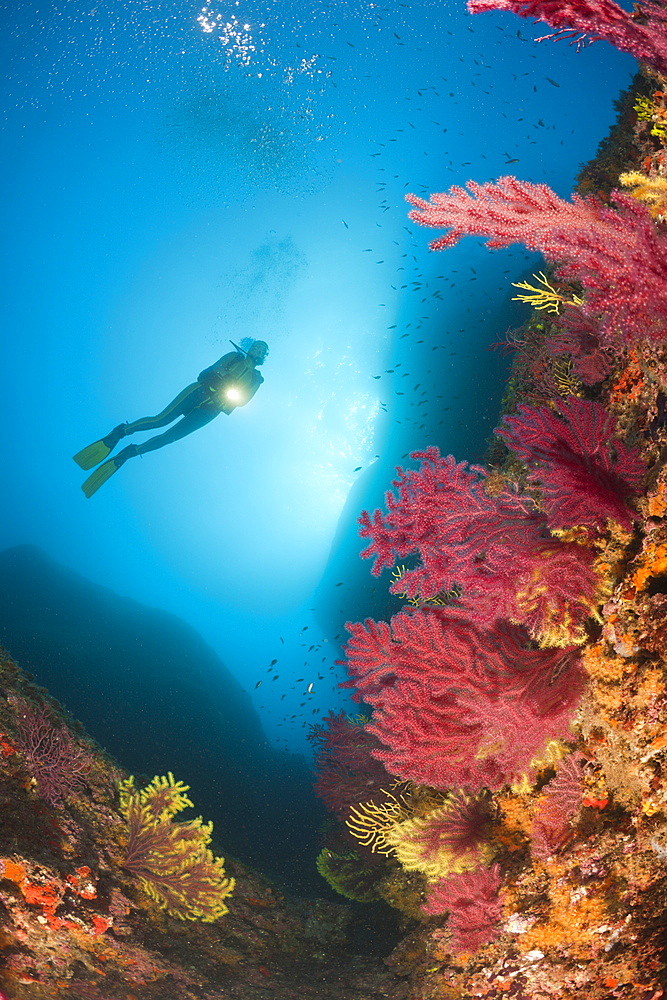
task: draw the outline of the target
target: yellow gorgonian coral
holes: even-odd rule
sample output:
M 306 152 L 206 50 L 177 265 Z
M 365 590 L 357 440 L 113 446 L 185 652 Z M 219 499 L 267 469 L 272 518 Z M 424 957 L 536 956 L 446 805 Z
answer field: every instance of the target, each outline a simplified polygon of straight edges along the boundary
M 651 134 L 657 137 L 663 141 L 667 140 L 667 110 L 655 99 L 662 99 L 663 95 L 661 91 L 654 95 L 654 102 L 645 96 L 639 96 L 634 107 L 638 120 L 643 121 L 648 121 L 652 123 Z
M 552 372 L 553 380 L 559 393 L 564 396 L 581 396 L 582 384 L 574 372 L 572 358 L 563 358 L 558 360 L 554 363 Z
M 226 878 L 223 858 L 214 857 L 208 846 L 211 840 L 212 823 L 203 824 L 201 817 L 188 821 L 175 821 L 174 817 L 185 808 L 193 805 L 186 793 L 190 787 L 175 779 L 170 771 L 166 777 L 157 776 L 141 792 L 135 788 L 133 776 L 120 783 L 120 808 L 128 823 L 128 843 L 123 867 L 136 877 L 145 891 L 160 907 L 178 918 L 211 922 L 228 912 L 224 899 L 234 890 L 234 879 Z
M 637 171 L 630 171 L 620 175 L 619 180 L 622 185 L 630 189 L 629 194 L 633 197 L 646 203 L 650 213 L 654 218 L 667 214 L 667 178 L 661 177 L 649 177 Z
M 421 871 L 430 881 L 475 868 L 481 863 L 490 861 L 492 851 L 485 839 L 489 820 L 488 807 L 485 801 L 460 792 L 443 797 L 437 794 L 437 807 L 432 809 L 432 799 L 416 801 L 414 811 L 405 801 L 394 798 L 380 805 L 370 802 L 355 807 L 347 823 L 350 832 L 373 852 L 395 857 L 406 871 Z
M 475 868 L 482 862 L 486 863 L 490 860 L 492 853 L 489 843 L 481 841 L 481 834 L 488 818 L 481 814 L 477 820 L 480 829 L 474 830 L 466 837 L 464 816 L 467 810 L 472 817 L 473 810 L 468 809 L 474 800 L 462 794 L 457 796 L 451 796 L 444 805 L 424 816 L 414 816 L 394 826 L 384 834 L 385 842 L 393 848 L 396 858 L 406 871 L 419 871 L 432 881 Z M 462 829 L 464 840 L 460 841 Z
M 409 811 L 405 804 L 390 793 L 385 792 L 390 798 L 385 802 L 378 805 L 373 802 L 361 803 L 356 807 L 352 808 L 346 824 L 351 834 L 364 846 L 370 848 L 372 853 L 382 854 L 386 856 L 394 854 L 394 848 L 386 841 L 386 835 L 394 825 L 409 817 Z
M 520 301 L 532 305 L 535 310 L 540 311 L 544 310 L 552 314 L 559 314 L 561 305 L 574 305 L 579 306 L 583 304 L 583 299 L 573 293 L 571 298 L 565 297 L 552 286 L 543 272 L 539 272 L 534 278 L 542 287 L 532 285 L 526 281 L 516 283 L 512 282 L 513 287 L 525 290 L 529 294 L 520 294 L 513 297 L 513 301 Z

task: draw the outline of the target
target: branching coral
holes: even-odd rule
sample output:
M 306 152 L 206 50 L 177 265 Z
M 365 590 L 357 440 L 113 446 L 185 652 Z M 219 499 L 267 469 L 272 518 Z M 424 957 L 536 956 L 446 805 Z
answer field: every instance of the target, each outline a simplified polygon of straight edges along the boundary
M 159 906 L 180 919 L 213 921 L 229 911 L 224 901 L 234 888 L 234 879 L 226 878 L 223 858 L 214 857 L 208 846 L 211 839 L 212 823 L 203 824 L 201 817 L 191 821 L 173 821 L 176 814 L 193 804 L 187 796 L 188 786 L 174 780 L 170 772 L 166 778 L 156 776 L 144 790 L 137 791 L 132 777 L 120 783 L 121 809 L 128 822 L 128 842 L 123 866 L 139 880 L 143 888 Z
M 667 114 L 664 104 L 664 93 L 660 91 L 654 93 L 654 101 L 643 95 L 639 96 L 634 108 L 638 121 L 651 122 L 650 134 L 658 139 L 664 145 L 667 140 Z M 623 174 L 620 180 L 626 187 L 626 182 L 623 177 L 633 176 L 640 179 L 642 175 L 635 172 Z M 642 200 L 651 201 L 650 197 Z
M 509 625 L 489 631 L 477 628 L 458 610 L 405 612 L 395 616 L 390 624 L 370 622 L 347 625 L 352 635 L 347 647 L 348 665 L 356 695 L 375 708 L 369 729 L 388 749 L 374 752 L 391 773 L 402 779 L 440 789 L 499 787 L 533 770 L 533 762 L 541 755 L 549 738 L 566 736 L 582 688 L 582 677 L 574 649 L 531 649 L 524 631 Z
M 591 386 L 597 384 L 611 372 L 614 361 L 613 350 L 604 347 L 600 344 L 598 322 L 593 318 L 583 315 L 580 309 L 569 306 L 564 309 L 555 322 L 558 326 L 545 341 L 546 348 L 553 356 L 558 357 L 564 353 L 569 354 L 572 364 L 572 372 L 584 385 Z
M 35 780 L 38 795 L 51 806 L 61 806 L 65 798 L 84 786 L 92 762 L 85 750 L 74 741 L 67 727 L 58 725 L 45 707 L 37 706 L 22 699 L 15 702 L 17 717 L 16 746 L 23 756 L 26 768 Z
M 542 253 L 547 260 L 556 264 L 555 275 L 559 280 L 582 283 L 585 293 L 582 311 L 586 315 L 600 320 L 600 338 L 608 344 L 623 344 L 642 339 L 663 340 L 667 326 L 667 236 L 658 232 L 648 210 L 634 198 L 618 191 L 611 193 L 616 208 L 605 206 L 593 198 L 574 195 L 571 203 L 560 199 L 547 185 L 524 182 L 507 175 L 494 183 L 480 184 L 470 181 L 465 189 L 454 185 L 448 192 L 432 194 L 430 202 L 410 194 L 405 197 L 414 207 L 408 217 L 424 226 L 449 229 L 448 233 L 429 244 L 434 251 L 453 246 L 465 235 L 486 236 L 489 248 L 504 247 L 521 242 L 530 250 Z
M 532 498 L 507 487 L 491 496 L 485 490 L 486 470 L 444 457 L 434 447 L 411 455 L 422 462 L 418 470 L 397 470 L 397 495 L 386 493 L 387 514 L 363 512 L 359 520 L 361 537 L 372 540 L 361 557 L 374 557 L 373 574 L 414 552 L 421 561 L 390 588 L 394 591 L 428 599 L 431 595 L 461 587 L 460 601 L 471 620 L 488 626 L 499 618 L 525 625 L 532 637 L 546 645 L 566 645 L 584 640 L 583 622 L 594 613 L 601 597 L 602 581 L 593 567 L 594 553 L 583 545 L 553 539 Z
M 430 889 L 427 903 L 422 907 L 429 916 L 449 913 L 449 926 L 452 933 L 452 948 L 455 952 L 474 951 L 494 938 L 498 932 L 498 924 L 502 911 L 502 906 L 498 898 L 498 891 L 501 884 L 499 865 L 494 865 L 489 869 L 479 867 L 472 871 L 454 875 L 436 882 Z
M 585 759 L 583 755 L 575 752 L 566 757 L 559 766 L 556 776 L 546 785 L 532 825 L 531 836 L 531 850 L 534 857 L 545 859 L 564 845 L 572 834 L 571 821 L 581 804 L 584 786 L 582 770 Z
M 312 726 L 308 737 L 314 749 L 314 767 L 317 777 L 314 788 L 316 793 L 330 810 L 343 818 L 347 816 L 351 807 L 363 799 L 371 799 L 374 795 L 383 798 L 382 786 L 392 781 L 385 769 L 376 758 L 372 756 L 372 751 L 381 748 L 378 739 L 365 730 L 363 723 L 350 719 L 343 711 L 336 715 L 331 711 L 321 724 Z
M 387 834 L 398 824 L 402 823 L 409 817 L 410 813 L 404 802 L 392 795 L 383 802 L 377 803 L 370 801 L 351 808 L 349 816 L 346 821 L 346 825 L 350 833 L 365 847 L 369 848 L 371 852 L 387 856 L 391 856 L 395 853 L 392 845 L 387 841 Z M 385 797 L 390 793 L 385 792 Z
M 637 171 L 630 171 L 620 175 L 619 182 L 625 187 L 630 189 L 629 193 L 634 197 L 646 203 L 650 212 L 653 217 L 663 217 L 667 212 L 667 178 L 661 177 L 650 177 Z
M 324 848 L 317 857 L 316 865 L 319 873 L 335 891 L 347 898 L 361 902 L 369 902 L 380 898 L 378 884 L 385 875 L 384 869 L 366 864 L 359 854 L 354 852 L 339 853 Z
M 544 21 L 557 30 L 544 38 L 567 39 L 578 47 L 597 40 L 605 40 L 620 50 L 648 63 L 663 73 L 667 73 L 667 16 L 664 6 L 651 0 L 643 0 L 630 12 L 611 0 L 494 0 L 468 0 L 468 9 L 472 14 L 495 10 L 510 11 L 524 17 Z
M 580 305 L 584 302 L 579 296 L 572 294 L 569 298 L 553 287 L 543 272 L 533 276 L 538 283 L 538 286 L 531 285 L 528 281 L 512 282 L 513 287 L 521 289 L 528 294 L 519 294 L 513 297 L 513 301 L 519 301 L 531 304 L 536 311 L 544 310 L 549 313 L 558 315 L 562 305 Z
M 632 513 L 626 501 L 640 494 L 645 469 L 637 451 L 628 447 L 617 437 L 615 420 L 600 403 L 572 398 L 558 404 L 559 414 L 549 407 L 539 408 L 520 406 L 516 415 L 506 417 L 496 432 L 528 467 L 530 480 L 539 484 L 542 489 L 548 527 L 553 531 L 582 525 L 592 534 L 600 533 L 609 518 L 628 530 L 632 525 Z
M 402 822 L 395 823 L 384 835 L 385 842 L 394 848 L 396 858 L 406 871 L 421 871 L 428 879 L 433 880 L 477 867 L 481 861 L 490 861 L 491 849 L 484 836 L 488 833 L 489 819 L 488 807 L 482 798 L 459 793 L 448 797 L 444 804 L 422 816 L 413 816 Z

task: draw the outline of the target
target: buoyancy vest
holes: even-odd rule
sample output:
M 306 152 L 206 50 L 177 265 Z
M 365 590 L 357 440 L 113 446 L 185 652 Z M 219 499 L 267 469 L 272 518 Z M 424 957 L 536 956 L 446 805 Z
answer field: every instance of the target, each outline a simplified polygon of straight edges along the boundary
M 262 376 L 248 359 L 238 352 L 230 352 L 213 365 L 201 372 L 198 377 L 198 381 L 208 389 L 210 394 L 210 403 L 216 405 L 225 413 L 229 413 L 238 406 L 244 405 L 250 400 L 264 380 Z M 232 400 L 225 396 L 226 391 L 233 388 L 239 392 L 239 398 Z

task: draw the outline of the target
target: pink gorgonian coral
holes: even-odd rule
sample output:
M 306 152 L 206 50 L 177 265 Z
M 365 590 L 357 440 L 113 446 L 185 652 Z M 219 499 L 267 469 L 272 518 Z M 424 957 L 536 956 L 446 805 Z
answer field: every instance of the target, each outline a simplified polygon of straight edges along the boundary
M 663 73 L 667 73 L 667 11 L 662 4 L 644 0 L 630 11 L 624 9 L 612 0 L 468 0 L 468 10 L 472 14 L 496 10 L 512 12 L 520 16 L 543 21 L 556 29 L 555 33 L 541 38 L 567 39 L 578 47 L 599 40 L 605 40 L 621 51 L 627 52 L 639 60 L 646 62 Z
M 498 935 L 498 925 L 502 912 L 502 906 L 497 894 L 501 884 L 499 865 L 495 864 L 490 868 L 481 867 L 439 880 L 430 886 L 428 899 L 422 908 L 429 915 L 449 914 L 448 925 L 452 934 L 452 949 L 455 953 L 476 951 L 483 945 L 493 940 Z
M 583 677 L 575 649 L 532 649 L 525 631 L 505 623 L 486 631 L 466 620 L 462 612 L 450 609 L 405 612 L 393 617 L 390 625 L 369 621 L 346 625 L 352 635 L 346 647 L 348 668 L 357 701 L 362 699 L 374 708 L 369 730 L 385 747 L 372 752 L 396 778 L 441 789 L 461 788 L 474 791 L 487 787 L 495 790 L 532 772 L 535 761 L 541 757 L 550 738 L 566 737 L 583 688 Z
M 616 208 L 605 206 L 593 197 L 573 196 L 570 202 L 561 199 L 547 185 L 525 182 L 507 175 L 494 183 L 479 184 L 469 180 L 466 190 L 456 185 L 447 192 L 432 194 L 430 202 L 409 193 L 405 199 L 414 206 L 408 217 L 424 226 L 450 230 L 430 243 L 431 249 L 438 250 L 455 245 L 464 235 L 486 236 L 488 248 L 498 248 L 520 242 L 556 265 L 555 274 L 559 280 L 582 283 L 585 292 L 582 313 L 599 320 L 600 339 L 609 344 L 626 344 L 636 339 L 663 340 L 667 326 L 667 236 L 659 232 L 647 209 L 635 198 L 617 191 L 611 193 Z
M 531 831 L 531 852 L 534 857 L 544 860 L 561 848 L 571 838 L 572 830 L 571 821 L 580 807 L 584 788 L 583 777 L 583 769 L 586 759 L 582 753 L 574 752 L 565 757 L 560 763 L 555 777 L 544 786 L 542 799 L 533 821 Z
M 392 585 L 391 591 L 427 600 L 437 594 L 461 587 L 460 601 L 471 620 L 486 626 L 501 618 L 526 626 L 532 637 L 544 645 L 566 645 L 584 640 L 583 622 L 598 609 L 601 582 L 593 566 L 594 551 L 576 543 L 559 541 L 551 536 L 532 498 L 506 487 L 501 494 L 490 496 L 485 490 L 485 469 L 456 462 L 452 455 L 442 458 L 435 447 L 410 455 L 422 461 L 419 470 L 397 470 L 396 494 L 386 493 L 387 514 L 362 512 L 359 520 L 361 537 L 370 539 L 370 545 L 360 554 L 365 558 L 374 557 L 373 574 L 415 553 L 420 562 Z
M 553 531 L 583 525 L 593 536 L 606 526 L 607 520 L 615 521 L 627 530 L 631 529 L 633 514 L 626 501 L 640 494 L 645 468 L 637 450 L 630 448 L 616 436 L 616 421 L 600 403 L 572 397 L 557 404 L 559 413 L 548 407 L 537 408 L 520 405 L 516 415 L 506 416 L 496 432 L 528 467 L 530 480 L 540 485 L 543 495 L 548 527 Z

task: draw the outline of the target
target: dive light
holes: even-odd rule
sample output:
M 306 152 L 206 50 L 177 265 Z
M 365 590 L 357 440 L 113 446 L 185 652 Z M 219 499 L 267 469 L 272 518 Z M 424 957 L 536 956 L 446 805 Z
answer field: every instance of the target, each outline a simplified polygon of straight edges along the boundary
M 239 405 L 244 402 L 244 394 L 237 386 L 232 385 L 223 388 L 220 393 L 220 395 L 222 402 L 230 402 Z

